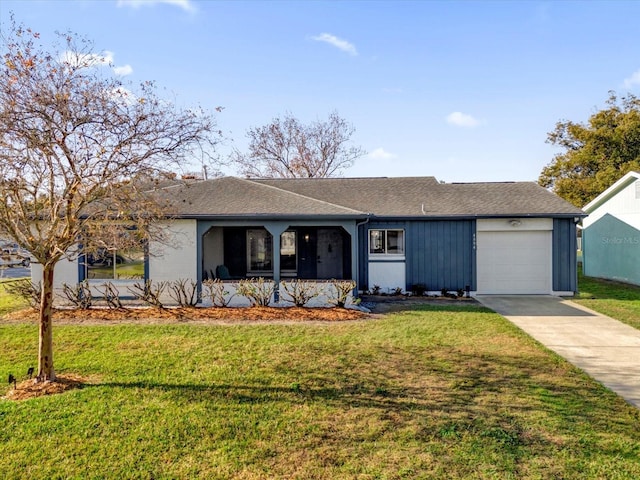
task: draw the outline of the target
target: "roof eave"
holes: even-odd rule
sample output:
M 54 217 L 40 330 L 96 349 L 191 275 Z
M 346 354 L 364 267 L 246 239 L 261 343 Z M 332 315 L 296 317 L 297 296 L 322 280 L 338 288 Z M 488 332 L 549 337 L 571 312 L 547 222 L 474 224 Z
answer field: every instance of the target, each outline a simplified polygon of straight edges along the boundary
M 174 215 L 170 218 L 177 219 L 215 220 L 246 220 L 250 219 L 269 220 L 362 220 L 367 218 L 368 214 L 357 214 L 349 215 L 343 214 L 333 215 L 325 214 L 321 215 L 299 214 L 272 214 L 265 213 L 261 214 L 184 214 Z
M 503 218 L 583 218 L 589 215 L 585 213 L 568 213 L 520 213 L 498 214 L 467 214 L 451 215 L 443 214 L 431 215 L 427 214 L 423 215 L 404 216 L 394 215 L 378 215 L 372 214 L 370 218 L 373 220 L 428 220 L 471 220 L 480 219 Z

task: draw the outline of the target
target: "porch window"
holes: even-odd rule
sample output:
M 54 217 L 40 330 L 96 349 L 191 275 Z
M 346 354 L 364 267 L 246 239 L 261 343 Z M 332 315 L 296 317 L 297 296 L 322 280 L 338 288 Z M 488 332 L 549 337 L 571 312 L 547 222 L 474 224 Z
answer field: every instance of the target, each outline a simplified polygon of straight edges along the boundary
M 369 231 L 369 253 L 377 255 L 379 254 L 394 255 L 404 255 L 404 230 L 398 229 L 373 229 Z
M 284 271 L 295 272 L 297 268 L 296 241 L 296 231 L 285 231 L 281 236 L 281 245 L 280 249 L 281 263 L 281 270 Z
M 247 232 L 247 269 L 249 273 L 259 273 L 272 272 L 272 236 L 266 229 L 249 229 Z

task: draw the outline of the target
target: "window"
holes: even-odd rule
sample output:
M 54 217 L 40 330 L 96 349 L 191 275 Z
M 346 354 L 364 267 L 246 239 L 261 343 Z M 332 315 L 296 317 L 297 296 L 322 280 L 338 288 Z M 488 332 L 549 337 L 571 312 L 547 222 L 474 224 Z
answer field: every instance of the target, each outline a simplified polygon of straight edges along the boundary
M 272 272 L 272 236 L 266 229 L 249 229 L 247 232 L 247 270 L 251 273 Z
M 93 231 L 86 245 L 84 258 L 85 278 L 91 280 L 123 280 L 144 279 L 145 256 L 144 239 L 138 235 L 138 230 L 132 227 L 114 226 L 109 228 L 97 229 Z
M 281 245 L 280 249 L 281 263 L 281 271 L 290 271 L 295 272 L 297 268 L 296 245 L 296 231 L 286 231 L 281 236 Z
M 85 258 L 86 274 L 86 279 L 103 279 L 107 280 L 128 279 L 144 279 L 144 249 L 134 249 L 121 250 L 115 249 L 111 250 L 103 249 L 98 249 L 96 252 L 87 254 Z
M 371 254 L 404 255 L 404 230 L 393 230 L 389 229 L 385 230 L 381 229 L 377 230 L 369 230 L 369 253 Z

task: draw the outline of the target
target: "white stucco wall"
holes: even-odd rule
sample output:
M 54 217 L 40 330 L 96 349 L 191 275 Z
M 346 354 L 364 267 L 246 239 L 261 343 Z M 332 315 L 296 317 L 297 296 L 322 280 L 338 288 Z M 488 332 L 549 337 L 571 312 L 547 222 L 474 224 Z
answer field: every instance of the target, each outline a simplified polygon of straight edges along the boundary
M 161 242 L 155 241 L 150 242 L 149 249 L 149 278 L 152 282 L 173 281 L 183 279 L 197 281 L 197 247 L 196 243 L 197 229 L 197 220 L 171 220 L 163 223 L 162 227 L 167 237 L 166 241 Z M 170 297 L 166 293 L 162 300 L 170 302 Z
M 56 264 L 54 271 L 54 297 L 57 301 L 63 298 L 62 287 L 65 283 L 71 286 L 75 286 L 79 282 L 78 273 L 78 264 L 77 257 L 73 259 L 63 259 Z M 31 281 L 35 284 L 42 284 L 42 265 L 33 261 L 31 264 Z
M 404 291 L 406 287 L 406 265 L 404 259 L 400 260 L 376 261 L 369 261 L 368 268 L 369 272 L 368 283 L 370 290 L 376 286 L 380 287 L 382 293 L 389 293 L 393 291 L 397 288 L 400 288 Z

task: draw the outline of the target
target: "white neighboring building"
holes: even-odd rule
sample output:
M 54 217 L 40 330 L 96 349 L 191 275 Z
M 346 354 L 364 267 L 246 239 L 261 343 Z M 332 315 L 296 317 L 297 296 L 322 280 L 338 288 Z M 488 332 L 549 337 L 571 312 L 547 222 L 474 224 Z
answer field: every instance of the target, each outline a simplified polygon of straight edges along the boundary
M 582 242 L 583 260 L 583 273 L 588 276 L 615 280 L 640 285 L 640 172 L 633 171 L 628 173 L 583 208 L 590 215 L 583 220 Z

